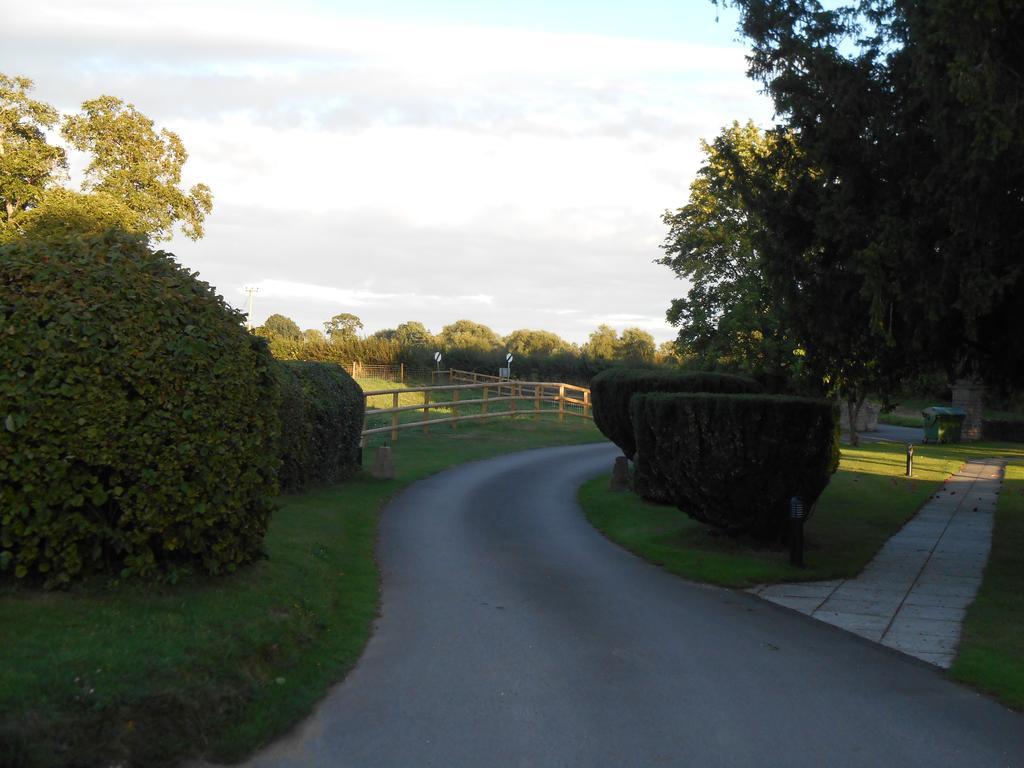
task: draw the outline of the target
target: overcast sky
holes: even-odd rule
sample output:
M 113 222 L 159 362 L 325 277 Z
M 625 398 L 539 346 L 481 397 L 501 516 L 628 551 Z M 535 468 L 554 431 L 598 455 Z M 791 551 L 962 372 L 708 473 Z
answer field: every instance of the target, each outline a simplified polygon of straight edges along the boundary
M 179 236 L 167 246 L 237 307 L 245 308 L 245 286 L 257 286 L 253 320 L 280 311 L 307 329 L 342 311 L 360 315 L 368 332 L 417 319 L 434 331 L 459 318 L 475 319 L 503 334 L 518 328 L 543 328 L 580 342 L 600 323 L 643 327 L 661 341 L 676 335 L 663 319 L 670 300 L 686 290 L 666 267 L 654 264 L 666 231 L 661 214 L 684 203 L 700 158 L 699 143 L 734 119 L 770 123 L 771 104 L 745 76 L 744 47 L 736 38 L 734 14 L 703 0 L 587 0 L 303 2 L 142 2 L 138 0 L 0 0 L 0 72 L 34 78 L 38 97 L 66 111 L 101 93 L 117 95 L 181 136 L 189 152 L 186 183 L 207 182 L 215 196 L 205 238 L 196 243 Z

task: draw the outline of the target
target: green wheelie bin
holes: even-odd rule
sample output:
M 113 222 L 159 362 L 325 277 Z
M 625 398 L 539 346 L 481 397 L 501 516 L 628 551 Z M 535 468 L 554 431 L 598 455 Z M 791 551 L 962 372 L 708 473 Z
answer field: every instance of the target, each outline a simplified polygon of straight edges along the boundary
M 959 407 L 933 406 L 923 410 L 922 414 L 924 418 L 922 443 L 960 443 L 962 425 L 967 413 Z

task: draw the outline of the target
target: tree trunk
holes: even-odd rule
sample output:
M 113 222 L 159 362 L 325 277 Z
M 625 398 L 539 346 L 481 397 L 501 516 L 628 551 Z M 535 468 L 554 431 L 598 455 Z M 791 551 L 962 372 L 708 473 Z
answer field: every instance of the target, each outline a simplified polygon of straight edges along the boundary
M 850 442 L 851 446 L 855 447 L 859 446 L 859 436 L 857 432 L 857 421 L 866 399 L 866 393 L 860 393 L 852 392 L 847 398 L 847 405 L 850 435 Z

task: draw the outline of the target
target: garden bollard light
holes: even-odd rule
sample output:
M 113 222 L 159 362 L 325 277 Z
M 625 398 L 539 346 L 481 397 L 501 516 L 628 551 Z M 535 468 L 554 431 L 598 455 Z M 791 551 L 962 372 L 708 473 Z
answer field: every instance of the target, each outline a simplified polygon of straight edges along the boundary
M 790 499 L 789 529 L 790 551 L 790 564 L 799 567 L 804 567 L 803 554 L 803 530 L 806 517 L 806 508 L 804 502 L 801 498 L 795 496 Z
M 913 460 L 914 446 L 911 444 L 907 444 L 906 463 L 906 477 L 912 477 L 913 467 Z

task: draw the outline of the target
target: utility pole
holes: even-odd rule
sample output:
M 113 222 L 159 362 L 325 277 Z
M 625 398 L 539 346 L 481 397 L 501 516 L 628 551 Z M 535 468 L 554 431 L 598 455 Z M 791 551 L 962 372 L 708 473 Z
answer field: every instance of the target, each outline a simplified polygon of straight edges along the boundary
M 260 290 L 256 287 L 248 286 L 244 289 L 248 295 L 247 327 L 247 329 L 251 331 L 253 327 L 252 319 L 253 305 L 253 300 L 254 294 Z

